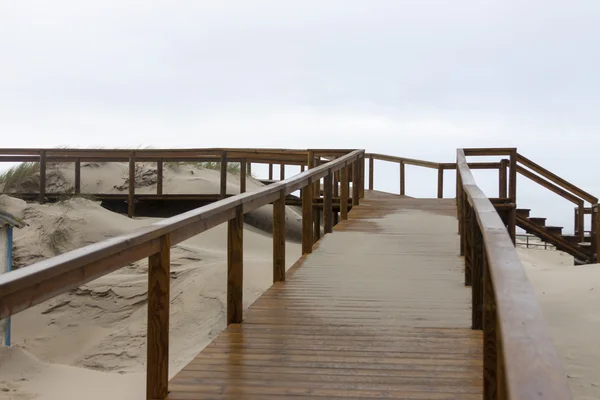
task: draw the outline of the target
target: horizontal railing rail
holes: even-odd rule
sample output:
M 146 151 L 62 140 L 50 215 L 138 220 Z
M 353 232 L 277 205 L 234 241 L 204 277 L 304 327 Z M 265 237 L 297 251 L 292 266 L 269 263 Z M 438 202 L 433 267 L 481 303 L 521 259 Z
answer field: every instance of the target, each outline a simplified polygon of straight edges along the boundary
M 323 209 L 325 233 L 332 233 L 334 223 L 333 212 L 334 174 L 340 176 L 340 219 L 347 219 L 350 198 L 353 205 L 359 205 L 362 166 L 364 162 L 364 150 L 355 150 L 323 165 L 317 166 L 295 176 L 254 191 L 240 194 L 152 224 L 129 233 L 86 246 L 5 274 L 0 275 L 0 319 L 5 318 L 144 258 L 149 257 L 147 395 L 148 399 L 161 399 L 167 397 L 168 383 L 169 280 L 170 248 L 178 243 L 223 223 L 228 222 L 228 245 L 227 324 L 242 322 L 243 264 L 243 215 L 265 205 L 273 202 L 273 271 L 274 281 L 285 281 L 285 196 L 298 190 L 302 191 L 302 254 L 310 253 L 314 244 L 313 229 L 313 186 L 322 179 L 324 183 Z M 349 191 L 351 178 L 353 183 L 351 196 Z
M 538 301 L 503 221 L 490 201 L 477 185 L 465 158 L 465 151 L 459 149 L 457 153 L 459 228 L 461 236 L 461 252 L 465 257 L 465 282 L 472 286 L 472 324 L 474 329 L 484 329 L 484 399 L 538 400 L 547 399 L 572 399 L 566 374 L 555 347 Z

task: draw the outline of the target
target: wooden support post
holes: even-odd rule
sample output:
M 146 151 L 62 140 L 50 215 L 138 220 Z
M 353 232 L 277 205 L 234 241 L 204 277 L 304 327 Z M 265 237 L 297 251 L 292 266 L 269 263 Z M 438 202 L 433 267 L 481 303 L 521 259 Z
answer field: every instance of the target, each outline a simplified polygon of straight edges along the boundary
M 227 325 L 234 323 L 241 323 L 243 318 L 243 218 L 243 206 L 237 206 L 235 213 L 235 218 L 228 221 L 228 237 L 227 248 L 228 252 L 227 261 L 228 265 L 227 298 Z
M 160 238 L 160 252 L 149 257 L 148 266 L 148 295 L 147 318 L 147 364 L 146 395 L 147 399 L 164 399 L 168 396 L 169 338 L 170 294 L 170 237 L 166 235 Z
M 483 260 L 485 256 L 484 251 L 484 247 L 482 233 L 477 220 L 474 208 L 471 207 L 470 213 L 471 211 L 470 220 L 471 224 L 470 228 L 471 238 L 471 260 L 472 274 L 471 278 L 472 294 L 472 330 L 478 330 L 482 329 L 483 323 L 482 319 L 483 297 Z
M 75 185 L 74 190 L 76 195 L 80 194 L 81 192 L 81 160 L 80 158 L 76 158 L 75 165 Z
M 504 159 L 500 161 L 499 172 L 499 198 L 507 198 L 507 192 L 508 180 L 507 171 L 509 163 L 509 160 L 505 159 Z
M 512 150 L 510 156 L 510 168 L 509 191 L 509 197 L 514 204 L 517 205 L 517 154 L 516 150 Z
M 268 178 L 269 180 L 273 180 L 273 164 L 271 163 L 269 163 L 268 172 L 269 173 Z
M 484 254 L 483 261 L 483 350 L 484 400 L 498 400 L 497 381 L 497 368 L 498 364 L 497 349 L 497 341 L 499 337 L 497 330 L 495 294 L 487 261 L 487 258 Z
M 349 173 L 349 166 L 344 166 L 341 171 L 341 184 L 340 207 L 340 216 L 342 220 L 348 220 L 348 209 L 349 187 L 349 181 L 348 177 Z
M 400 195 L 405 195 L 405 166 L 404 161 L 401 161 L 400 164 Z
M 221 199 L 225 198 L 226 197 L 227 185 L 227 152 L 223 151 L 221 155 L 220 174 L 220 195 Z
M 333 233 L 333 210 L 332 212 L 333 173 L 329 170 L 329 174 L 325 176 L 324 181 L 324 196 L 323 205 L 324 227 L 324 234 Z
M 321 212 L 320 208 L 313 205 L 313 220 L 314 218 L 313 227 L 313 244 L 317 242 L 320 239 L 321 235 Z
M 157 160 L 157 194 L 162 196 L 163 192 L 163 164 L 164 164 L 162 159 Z
M 284 180 L 285 178 L 285 165 L 286 164 L 282 163 L 280 165 L 280 180 Z
M 308 183 L 301 191 L 302 201 L 302 253 L 307 254 L 312 253 L 313 239 L 313 218 L 312 214 L 313 208 L 313 197 L 312 190 L 313 186 L 312 183 Z
M 305 166 L 303 163 L 300 167 L 300 171 L 301 173 L 305 171 Z
M 577 213 L 578 217 L 578 226 L 577 228 L 579 240 L 582 244 L 585 240 L 585 226 L 584 219 L 585 215 L 584 202 L 585 201 L 581 200 L 578 205 L 579 208 Z
M 360 189 L 359 191 L 360 181 L 360 174 L 359 161 L 357 160 L 353 162 L 352 167 L 352 205 L 354 206 L 359 205 Z
M 598 256 L 600 251 L 600 231 L 599 233 L 600 225 L 600 204 L 592 204 L 592 212 L 591 216 L 592 220 L 591 233 L 591 241 L 592 252 L 594 256 L 594 260 L 596 263 L 600 262 L 600 257 Z
M 44 203 L 45 201 L 46 181 L 46 169 L 47 165 L 46 160 L 46 152 L 42 150 L 40 153 L 40 163 L 39 168 L 40 172 L 39 193 L 39 203 Z
M 340 175 L 341 171 L 339 170 L 334 172 L 333 179 L 334 177 L 333 184 L 333 198 L 338 198 L 340 197 L 339 193 L 339 189 Z M 339 213 L 340 212 L 336 211 L 333 214 L 333 222 L 334 226 L 338 224 L 339 222 Z
M 128 208 L 128 217 L 133 218 L 135 214 L 135 153 L 131 151 L 129 159 L 129 175 Z
M 504 400 L 508 399 L 506 383 L 505 366 L 503 346 L 501 329 L 498 317 L 496 316 L 496 359 L 497 363 L 496 370 L 497 372 L 496 376 L 497 400 Z
M 280 198 L 273 203 L 273 282 L 281 282 L 285 281 L 285 248 L 286 244 L 285 237 L 285 231 L 286 227 L 285 220 L 286 215 L 285 210 L 285 191 L 280 191 Z
M 244 159 L 240 161 L 240 193 L 245 193 L 246 191 L 246 179 L 247 181 L 246 174 L 246 169 L 247 171 L 246 164 L 246 160 Z
M 360 179 L 359 192 L 359 198 L 364 198 L 365 192 L 364 194 L 365 188 L 365 159 L 364 155 L 359 158 L 359 169 L 360 173 L 359 175 Z
M 374 158 L 371 156 L 369 156 L 369 190 L 374 190 Z
M 467 203 L 467 194 L 462 189 L 461 193 L 460 208 L 460 212 L 459 217 L 460 221 L 459 225 L 460 229 L 460 256 L 465 256 L 465 233 L 467 229 L 466 224 L 466 216 L 465 218 Z M 465 266 L 466 269 L 466 264 Z M 466 259 L 465 262 L 466 263 Z
M 247 163 L 247 174 L 248 176 L 252 176 L 252 172 L 251 165 L 252 164 L 249 160 Z
M 508 227 L 507 225 L 508 232 L 514 245 L 516 245 L 516 205 L 514 205 L 514 206 L 507 210 L 508 216 Z
M 438 177 L 437 196 L 439 199 L 443 198 L 443 186 L 444 174 L 444 170 L 441 165 L 438 168 Z

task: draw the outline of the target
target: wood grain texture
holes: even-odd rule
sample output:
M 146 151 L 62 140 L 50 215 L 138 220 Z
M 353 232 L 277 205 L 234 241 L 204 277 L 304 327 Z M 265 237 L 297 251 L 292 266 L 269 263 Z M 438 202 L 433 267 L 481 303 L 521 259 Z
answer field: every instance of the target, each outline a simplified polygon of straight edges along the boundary
M 170 243 L 169 236 L 165 235 L 160 240 L 160 252 L 149 257 L 148 277 L 147 340 L 147 370 L 146 387 L 147 399 L 164 399 L 167 395 L 168 390 L 169 342 L 170 288 Z
M 415 200 L 393 195 L 367 191 L 361 206 L 353 208 L 348 219 L 337 224 L 333 234 L 324 236 L 311 254 L 303 257 L 303 261 L 289 271 L 286 282 L 277 282 L 250 306 L 243 323 L 230 325 L 170 381 L 169 399 L 356 399 L 379 398 L 402 399 L 481 399 L 483 392 L 482 332 L 470 330 L 470 289 L 463 287 L 456 229 L 456 208 L 452 200 Z
M 235 218 L 228 221 L 227 258 L 228 271 L 227 278 L 227 324 L 236 323 L 241 323 L 243 316 L 243 218 L 243 209 L 239 205 L 236 209 Z
M 285 237 L 286 216 L 285 209 L 285 197 L 284 192 L 281 192 L 279 200 L 275 201 L 273 205 L 273 282 L 281 282 L 285 281 L 285 248 L 286 244 Z

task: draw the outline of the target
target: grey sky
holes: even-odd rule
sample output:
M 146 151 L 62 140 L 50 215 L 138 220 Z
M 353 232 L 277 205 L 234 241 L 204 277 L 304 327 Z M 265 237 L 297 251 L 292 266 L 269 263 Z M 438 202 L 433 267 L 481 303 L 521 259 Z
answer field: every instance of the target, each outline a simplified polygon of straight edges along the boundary
M 150 145 L 157 147 L 360 147 L 372 151 L 440 161 L 453 161 L 456 147 L 485 146 L 518 146 L 521 152 L 590 191 L 600 194 L 600 185 L 590 167 L 600 146 L 600 77 L 599 26 L 600 4 L 597 0 L 407 1 L 398 0 L 242 1 L 193 1 L 161 2 L 129 1 L 0 1 L 0 134 L 2 147 L 77 146 L 127 146 Z M 543 196 L 532 189 L 530 199 L 544 207 Z M 434 174 L 424 183 L 435 193 Z M 415 194 L 420 194 L 419 178 L 414 179 Z M 448 175 L 448 196 L 454 180 Z

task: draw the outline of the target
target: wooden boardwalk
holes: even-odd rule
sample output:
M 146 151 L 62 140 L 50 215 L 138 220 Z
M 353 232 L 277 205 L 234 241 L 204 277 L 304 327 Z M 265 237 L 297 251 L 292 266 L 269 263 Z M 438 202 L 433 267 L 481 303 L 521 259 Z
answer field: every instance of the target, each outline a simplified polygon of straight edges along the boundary
M 453 199 L 414 199 L 367 191 L 361 205 L 353 209 L 348 220 L 337 225 L 333 234 L 323 237 L 311 254 L 304 257 L 289 271 L 287 282 L 275 284 L 246 311 L 243 324 L 232 324 L 170 381 L 169 399 L 356 399 L 379 398 L 410 399 L 481 399 L 483 390 L 482 331 L 471 330 L 470 289 L 464 286 L 463 260 L 459 257 L 456 211 Z

